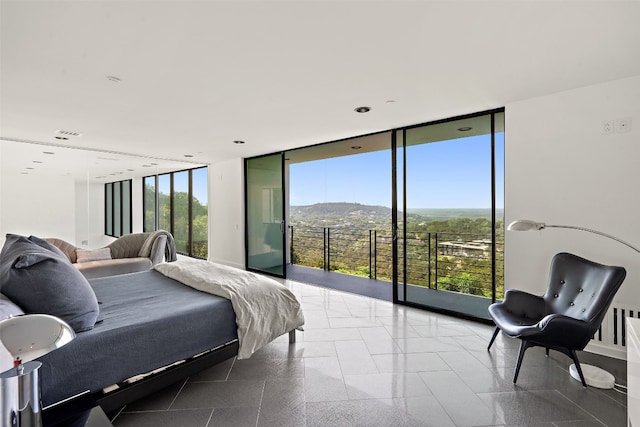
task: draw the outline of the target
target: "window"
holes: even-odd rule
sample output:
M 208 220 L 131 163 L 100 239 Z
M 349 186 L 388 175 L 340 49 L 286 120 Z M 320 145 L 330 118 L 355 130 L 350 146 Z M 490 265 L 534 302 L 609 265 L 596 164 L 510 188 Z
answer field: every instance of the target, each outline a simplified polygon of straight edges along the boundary
M 208 173 L 207 167 L 192 169 L 145 177 L 143 180 L 144 232 L 163 229 L 171 232 L 175 240 L 177 252 L 189 256 L 206 259 L 208 254 Z
M 114 237 L 118 237 L 132 233 L 132 199 L 131 194 L 132 180 L 125 180 L 105 184 L 105 234 Z

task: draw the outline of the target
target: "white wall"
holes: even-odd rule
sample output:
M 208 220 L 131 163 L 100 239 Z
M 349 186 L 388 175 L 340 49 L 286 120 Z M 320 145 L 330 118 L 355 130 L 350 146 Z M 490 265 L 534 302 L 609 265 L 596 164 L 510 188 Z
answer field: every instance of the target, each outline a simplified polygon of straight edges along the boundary
M 0 190 L 2 201 L 2 206 L 0 212 L 0 245 L 4 244 L 6 233 L 28 235 L 35 235 L 41 237 L 57 237 L 71 242 L 75 240 L 76 232 L 75 187 L 73 179 L 69 176 L 52 176 L 45 180 L 36 174 L 20 175 L 20 181 L 16 183 L 13 177 L 2 177 Z
M 241 268 L 245 266 L 244 255 L 244 173 L 243 159 L 239 158 L 212 164 L 209 168 L 209 260 Z
M 640 76 L 629 78 L 513 103 L 506 105 L 505 180 L 505 207 L 506 223 L 519 219 L 532 219 L 544 223 L 581 226 L 609 233 L 640 248 Z M 537 232 L 505 232 L 505 288 L 517 288 L 539 294 L 545 291 L 550 258 L 557 252 L 568 251 L 600 263 L 621 265 L 627 268 L 627 278 L 615 300 L 640 307 L 640 254 L 614 241 L 591 233 L 569 230 L 548 229 Z M 603 121 L 631 117 L 631 130 L 626 133 L 601 134 Z

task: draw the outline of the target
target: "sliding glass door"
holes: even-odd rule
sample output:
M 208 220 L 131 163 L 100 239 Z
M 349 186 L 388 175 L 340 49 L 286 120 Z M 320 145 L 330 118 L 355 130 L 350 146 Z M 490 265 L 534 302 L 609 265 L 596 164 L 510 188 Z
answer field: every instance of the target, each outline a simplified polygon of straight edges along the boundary
M 285 277 L 285 235 L 284 212 L 283 153 L 245 159 L 245 187 L 246 249 L 245 260 L 247 270 L 261 272 L 280 277 Z
M 394 297 L 396 301 L 479 318 L 488 318 L 487 306 L 503 295 L 503 201 L 504 113 L 500 111 L 398 130 L 394 134 L 395 243 Z

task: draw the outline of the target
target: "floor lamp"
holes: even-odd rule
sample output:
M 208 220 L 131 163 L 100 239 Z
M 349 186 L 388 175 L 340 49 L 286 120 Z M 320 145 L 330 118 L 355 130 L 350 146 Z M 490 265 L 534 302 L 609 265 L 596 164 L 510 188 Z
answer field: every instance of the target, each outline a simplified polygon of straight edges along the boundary
M 546 228 L 558 228 L 571 229 L 593 233 L 603 236 L 618 242 L 640 253 L 640 250 L 627 242 L 609 234 L 591 229 L 582 227 L 565 225 L 554 225 L 537 222 L 530 220 L 517 220 L 512 222 L 508 225 L 507 230 L 512 231 L 523 231 L 542 230 Z M 613 388 L 615 384 L 615 379 L 612 374 L 601 368 L 592 365 L 584 364 L 580 364 L 587 384 L 596 388 L 609 389 Z M 571 364 L 569 368 L 570 375 L 576 380 L 581 381 L 579 374 L 574 364 Z
M 38 371 L 42 363 L 34 360 L 66 344 L 75 338 L 75 334 L 72 328 L 64 321 L 56 317 L 43 314 L 29 314 L 6 318 L 0 321 L 0 341 L 12 357 L 14 361 L 14 367 L 0 374 L 0 388 L 2 394 L 0 404 L 0 425 L 15 427 L 40 427 L 42 423 L 42 417 L 40 405 L 40 388 Z

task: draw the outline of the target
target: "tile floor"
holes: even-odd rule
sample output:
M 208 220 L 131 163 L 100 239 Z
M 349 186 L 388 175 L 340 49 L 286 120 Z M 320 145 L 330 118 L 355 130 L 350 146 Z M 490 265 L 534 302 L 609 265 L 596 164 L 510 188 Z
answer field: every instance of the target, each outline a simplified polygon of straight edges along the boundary
M 287 336 L 281 337 L 246 360 L 231 359 L 145 399 L 131 404 L 111 416 L 115 427 L 172 426 L 200 427 L 211 426 L 530 426 L 626 426 L 626 396 L 612 390 L 585 389 L 568 375 L 569 358 L 553 351 L 548 359 L 541 348 L 528 349 L 516 386 L 511 381 L 519 344 L 514 340 L 499 336 L 490 353 L 485 350 L 493 327 L 407 307 L 395 306 L 388 302 L 290 281 L 285 281 L 302 302 L 306 320 L 305 332 L 297 332 L 297 343 L 289 345 Z

